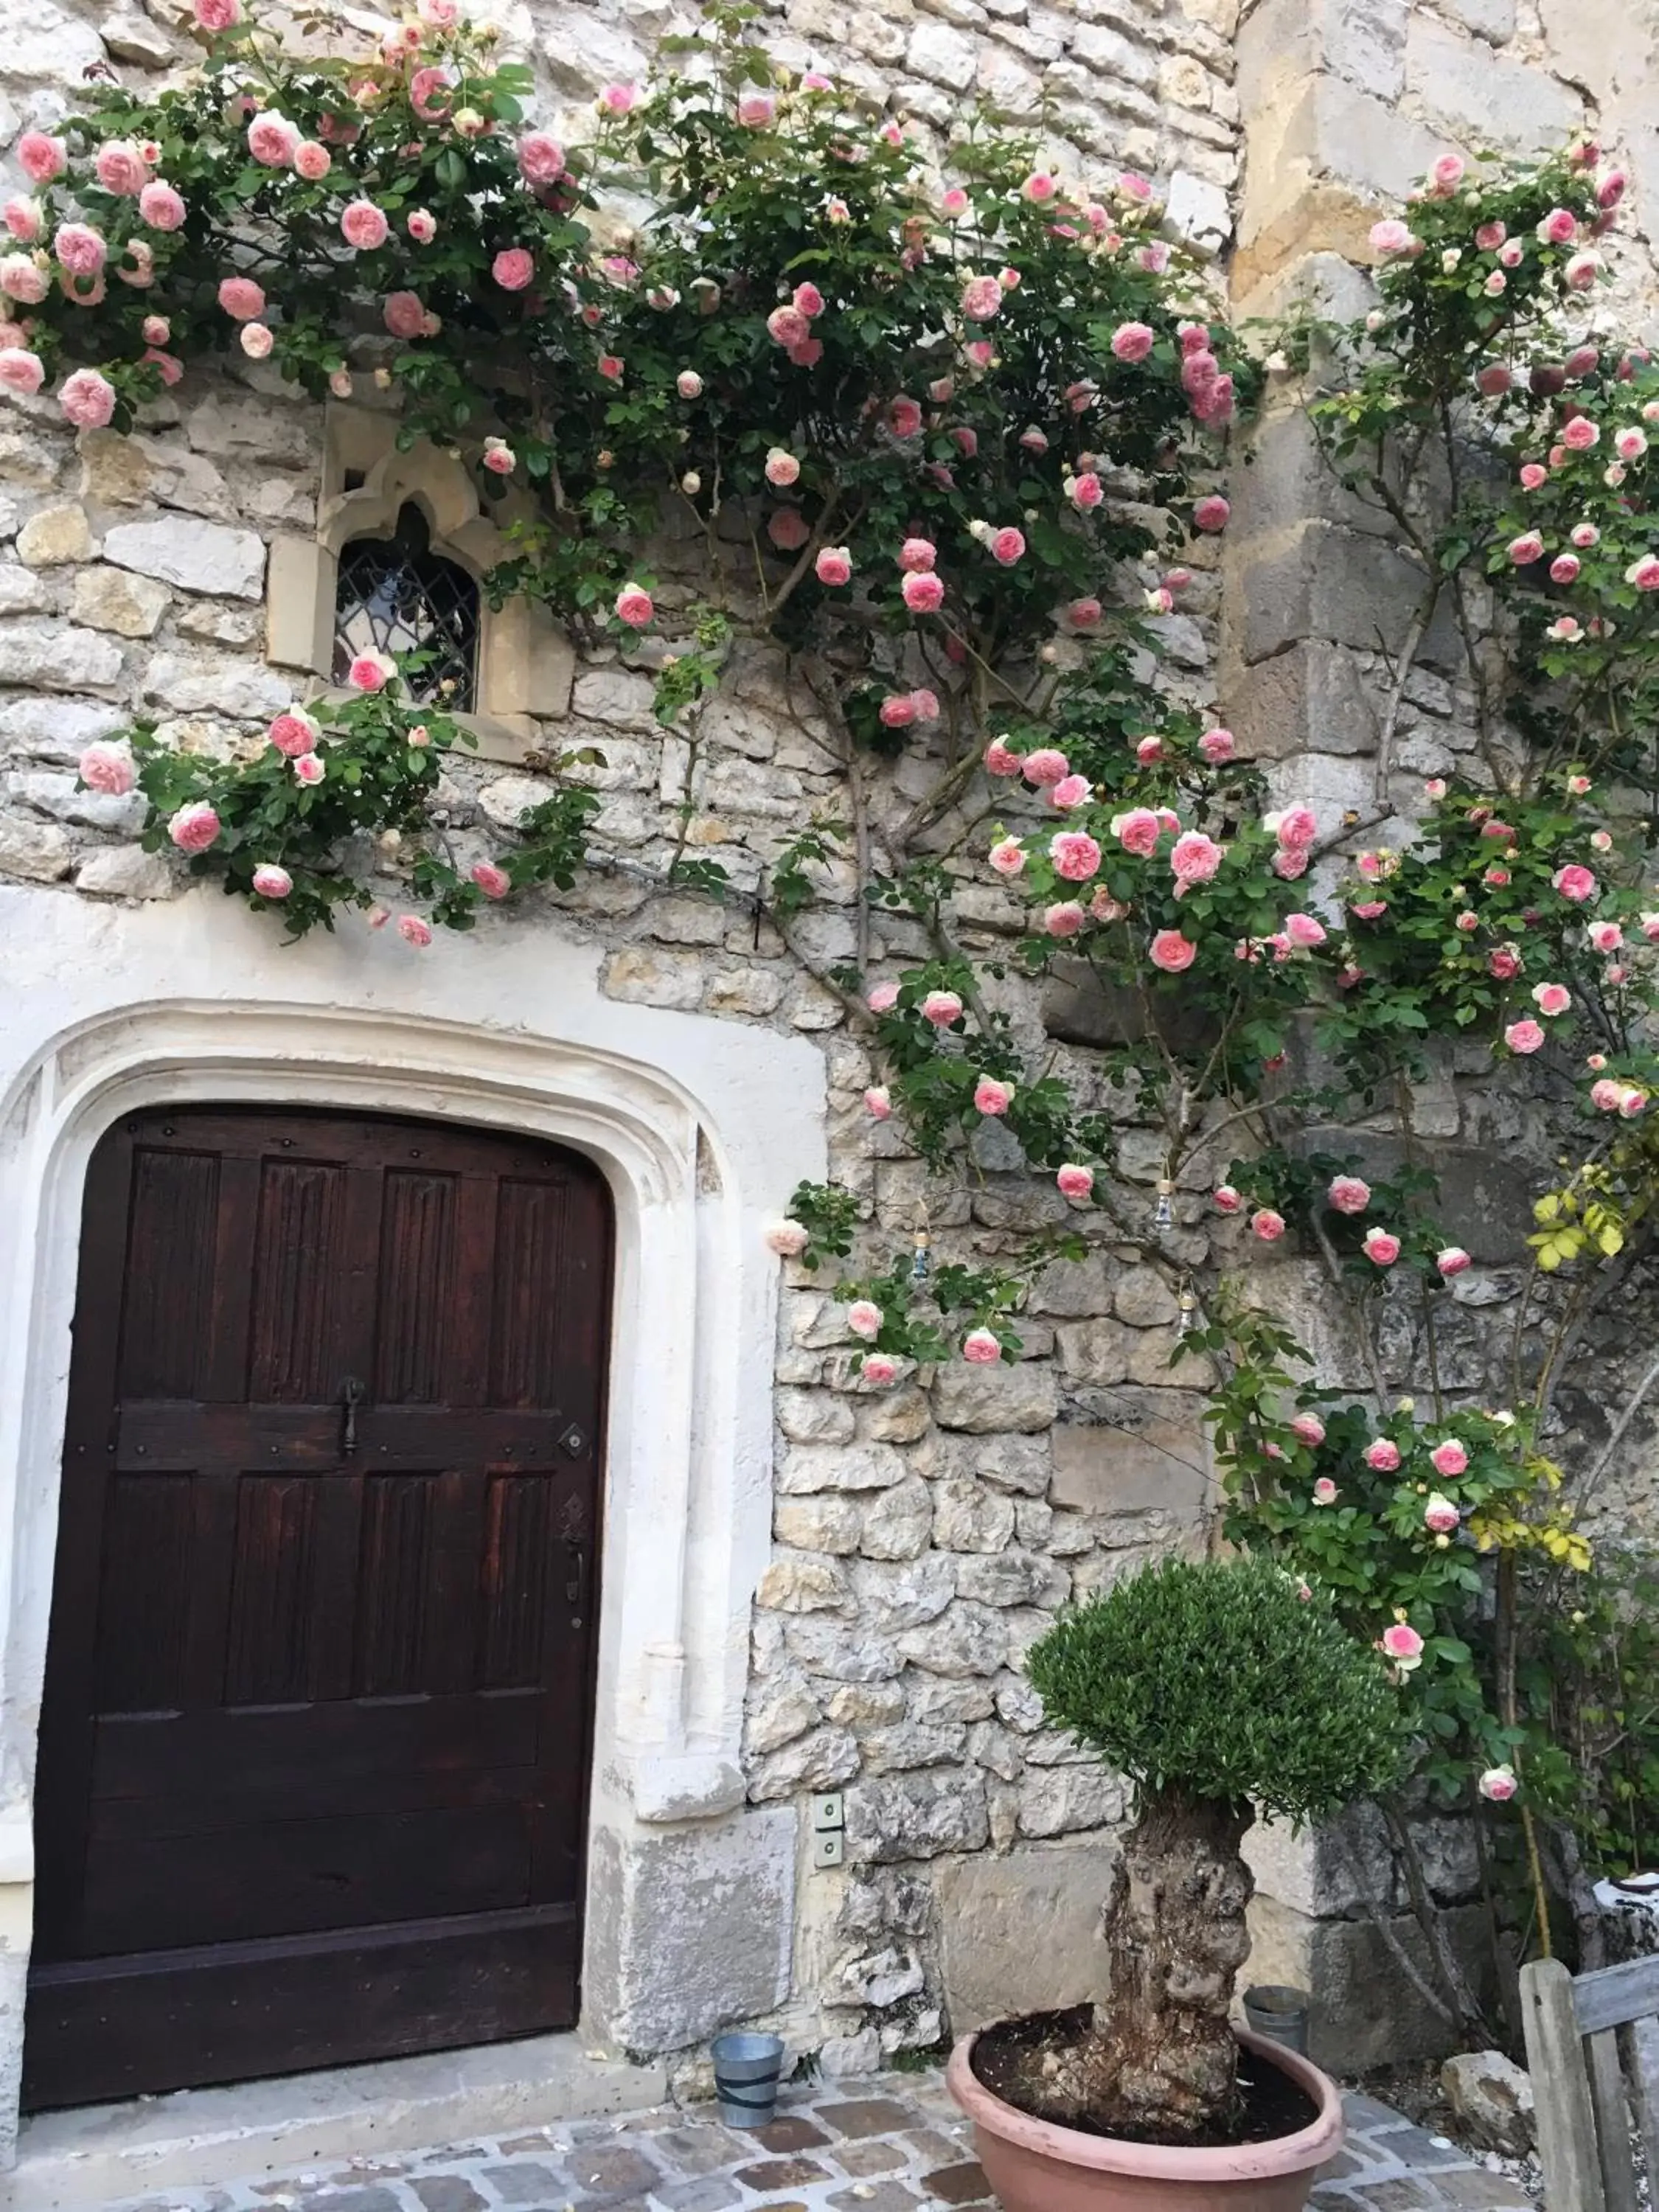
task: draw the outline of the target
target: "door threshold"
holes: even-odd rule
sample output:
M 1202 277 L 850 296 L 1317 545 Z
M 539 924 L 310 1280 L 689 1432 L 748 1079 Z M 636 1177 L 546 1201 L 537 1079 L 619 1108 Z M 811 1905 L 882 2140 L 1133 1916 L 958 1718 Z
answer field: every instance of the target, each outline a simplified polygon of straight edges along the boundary
M 33 2115 L 21 2123 L 15 2168 L 0 2179 L 0 2202 L 9 2212 L 71 2212 L 125 2198 L 279 2174 L 350 2158 L 408 2152 L 550 2123 L 647 2109 L 667 2100 L 667 2074 L 662 2064 L 637 2065 L 591 2052 L 575 2032 Z

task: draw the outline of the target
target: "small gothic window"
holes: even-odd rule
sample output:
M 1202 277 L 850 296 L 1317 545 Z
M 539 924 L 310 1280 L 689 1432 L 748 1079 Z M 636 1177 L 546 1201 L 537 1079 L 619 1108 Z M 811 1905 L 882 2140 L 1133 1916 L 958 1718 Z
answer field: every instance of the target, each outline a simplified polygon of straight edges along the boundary
M 479 624 L 477 582 L 461 568 L 432 550 L 429 528 L 422 510 L 412 502 L 403 505 L 392 538 L 353 539 L 342 550 L 338 563 L 332 669 L 334 681 L 343 681 L 355 656 L 372 649 L 399 655 L 422 650 L 428 658 L 409 681 L 414 699 L 462 714 L 474 708 Z

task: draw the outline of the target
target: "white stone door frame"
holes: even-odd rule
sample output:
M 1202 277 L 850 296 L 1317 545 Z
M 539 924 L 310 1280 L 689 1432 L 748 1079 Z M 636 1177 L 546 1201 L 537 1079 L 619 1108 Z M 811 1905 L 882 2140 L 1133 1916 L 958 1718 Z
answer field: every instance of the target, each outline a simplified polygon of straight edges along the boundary
M 744 1024 L 606 1000 L 592 944 L 506 921 L 416 953 L 386 932 L 281 948 L 271 924 L 206 890 L 165 905 L 112 909 L 52 891 L 0 892 L 0 936 L 15 985 L 0 1026 L 0 1587 L 6 1606 L 0 1706 L 0 2136 L 15 2112 L 33 1877 L 30 1827 L 85 1170 L 94 1144 L 120 1115 L 143 1106 L 220 1101 L 372 1109 L 445 1118 L 544 1136 L 582 1151 L 606 1174 L 616 1210 L 616 1264 L 584 1990 L 590 2028 L 636 2048 L 670 2047 L 781 2002 L 788 1989 L 794 1863 L 793 1814 L 741 1814 L 740 1741 L 751 1593 L 769 1553 L 776 1264 L 763 1236 L 798 1180 L 823 1174 L 823 1061 L 805 1041 Z M 736 1876 L 748 1938 L 725 1967 L 717 1904 Z

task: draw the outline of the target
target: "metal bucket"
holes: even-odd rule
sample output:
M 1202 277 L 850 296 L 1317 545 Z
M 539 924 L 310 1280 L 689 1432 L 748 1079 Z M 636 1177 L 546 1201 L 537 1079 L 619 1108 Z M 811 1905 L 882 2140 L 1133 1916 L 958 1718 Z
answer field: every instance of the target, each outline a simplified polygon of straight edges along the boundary
M 1309 2033 L 1311 1998 L 1309 1991 L 1286 1985 L 1254 1985 L 1244 1992 L 1243 2002 L 1247 2023 L 1251 2031 L 1304 2057 L 1308 2056 Z
M 750 2130 L 764 2127 L 774 2118 L 785 2050 L 782 2038 L 769 2033 L 732 2033 L 715 2038 L 712 2048 L 715 2083 L 721 2121 L 729 2127 Z

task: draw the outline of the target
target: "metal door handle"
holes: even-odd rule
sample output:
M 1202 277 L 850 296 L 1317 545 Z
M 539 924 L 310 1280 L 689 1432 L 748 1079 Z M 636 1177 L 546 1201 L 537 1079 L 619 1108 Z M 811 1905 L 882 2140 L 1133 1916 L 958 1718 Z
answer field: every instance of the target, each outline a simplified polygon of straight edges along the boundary
M 342 1382 L 339 1394 L 343 1409 L 343 1416 L 340 1449 L 343 1455 L 354 1455 L 357 1449 L 356 1424 L 356 1408 L 366 1395 L 363 1385 L 355 1377 L 348 1376 Z
M 573 1608 L 578 1607 L 581 1601 L 583 1582 L 584 1558 L 582 1547 L 575 1541 L 567 1541 L 567 1577 L 565 1590 L 567 1600 Z M 580 1612 L 573 1611 L 572 1625 L 576 1627 L 583 1626 Z

